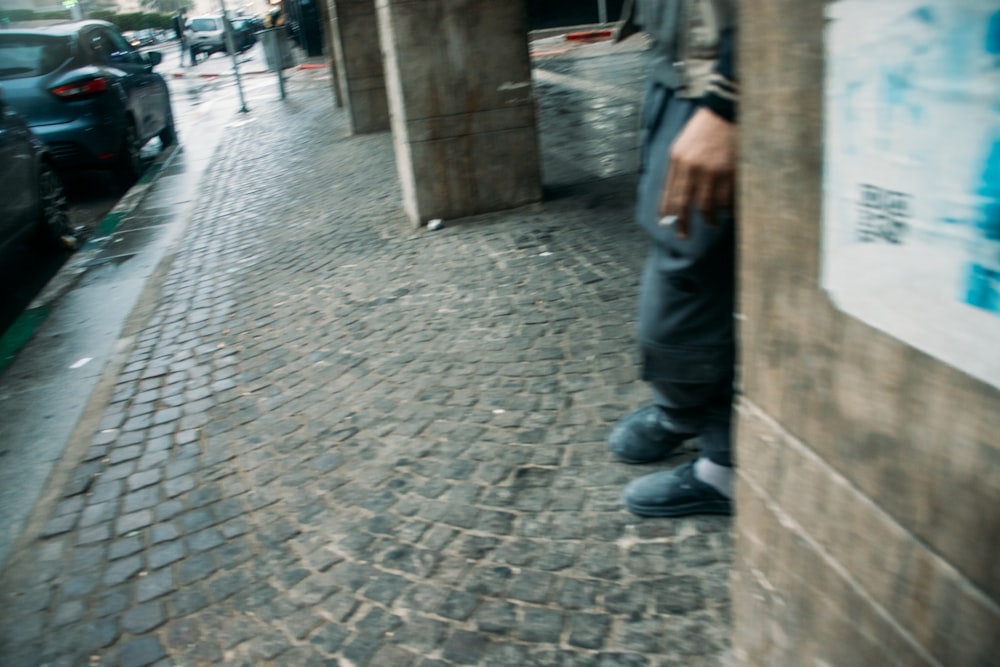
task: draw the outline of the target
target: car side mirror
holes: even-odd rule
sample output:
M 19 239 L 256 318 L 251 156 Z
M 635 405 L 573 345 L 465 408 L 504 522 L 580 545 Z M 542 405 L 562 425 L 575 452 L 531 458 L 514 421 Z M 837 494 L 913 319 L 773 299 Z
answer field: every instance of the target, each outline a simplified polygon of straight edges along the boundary
M 162 63 L 162 52 L 157 51 L 146 52 L 145 56 L 149 64 L 154 67 Z

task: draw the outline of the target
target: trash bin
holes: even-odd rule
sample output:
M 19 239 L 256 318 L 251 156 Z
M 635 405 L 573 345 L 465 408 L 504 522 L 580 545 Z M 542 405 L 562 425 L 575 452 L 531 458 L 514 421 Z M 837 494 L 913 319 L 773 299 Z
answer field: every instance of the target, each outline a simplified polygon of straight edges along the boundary
M 290 68 L 295 66 L 295 59 L 290 45 L 286 26 L 280 26 L 275 28 L 264 29 L 257 33 L 262 43 L 268 70 L 272 72 Z

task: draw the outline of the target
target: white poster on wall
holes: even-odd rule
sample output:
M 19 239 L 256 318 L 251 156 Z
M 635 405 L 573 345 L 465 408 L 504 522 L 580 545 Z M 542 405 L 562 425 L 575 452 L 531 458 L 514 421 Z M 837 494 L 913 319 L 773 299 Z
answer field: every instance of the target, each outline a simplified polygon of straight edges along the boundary
M 994 386 L 1000 387 L 1000 0 L 835 0 L 829 4 L 826 41 L 824 207 L 822 284 L 838 308 Z

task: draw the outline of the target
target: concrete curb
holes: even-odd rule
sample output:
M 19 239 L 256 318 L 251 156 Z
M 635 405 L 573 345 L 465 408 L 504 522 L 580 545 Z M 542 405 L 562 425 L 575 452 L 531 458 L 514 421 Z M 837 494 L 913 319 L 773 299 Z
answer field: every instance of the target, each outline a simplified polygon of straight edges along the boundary
M 226 72 L 208 73 L 199 72 L 197 73 L 176 71 L 170 74 L 171 79 L 212 79 L 224 77 L 235 77 L 234 73 L 231 70 Z M 262 70 L 242 71 L 241 69 L 240 76 L 247 76 L 271 73 L 267 70 Z
M 182 150 L 178 144 L 159 154 L 140 179 L 100 221 L 94 231 L 94 235 L 73 255 L 29 306 L 28 310 L 47 307 L 71 289 L 90 266 L 91 262 L 99 255 L 121 222 L 139 206 L 164 170 Z
M 612 31 L 617 22 L 613 22 L 606 24 L 584 24 L 541 29 L 535 30 L 529 32 L 529 41 L 550 39 L 556 37 L 572 34 L 593 32 L 598 31 Z
M 608 28 L 601 30 L 590 30 L 567 33 L 563 38 L 568 41 L 602 41 L 612 39 L 614 32 Z
M 529 48 L 532 57 L 560 56 L 575 47 L 600 42 L 613 40 L 614 36 L 613 24 L 591 24 L 538 30 L 529 33 Z
M 169 73 L 170 78 L 175 79 L 213 79 L 223 77 L 235 77 L 231 69 L 227 71 L 210 73 L 206 72 L 174 71 Z M 329 63 L 325 63 L 303 62 L 291 68 L 286 68 L 286 70 L 304 71 L 326 69 L 329 67 Z M 258 69 L 246 70 L 240 69 L 240 76 L 251 76 L 271 74 L 276 74 L 272 71 L 267 69 Z

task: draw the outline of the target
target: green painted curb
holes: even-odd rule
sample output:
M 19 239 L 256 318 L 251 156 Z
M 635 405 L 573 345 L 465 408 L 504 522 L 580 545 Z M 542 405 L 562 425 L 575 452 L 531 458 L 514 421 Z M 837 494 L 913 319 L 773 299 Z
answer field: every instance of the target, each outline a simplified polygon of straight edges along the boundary
M 48 315 L 50 307 L 44 306 L 35 308 L 28 308 L 17 318 L 0 338 L 0 371 L 6 370 L 14 360 L 18 351 L 25 346 Z

